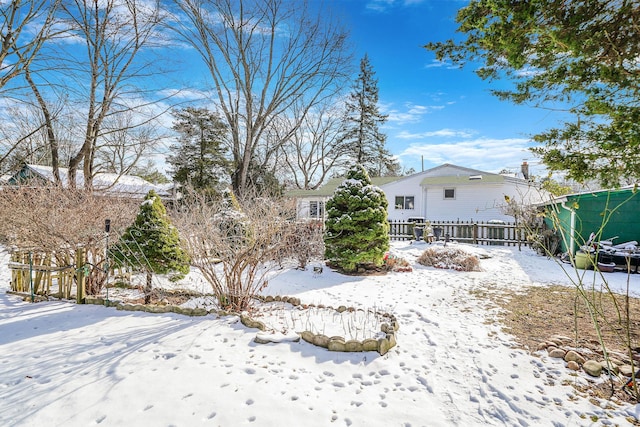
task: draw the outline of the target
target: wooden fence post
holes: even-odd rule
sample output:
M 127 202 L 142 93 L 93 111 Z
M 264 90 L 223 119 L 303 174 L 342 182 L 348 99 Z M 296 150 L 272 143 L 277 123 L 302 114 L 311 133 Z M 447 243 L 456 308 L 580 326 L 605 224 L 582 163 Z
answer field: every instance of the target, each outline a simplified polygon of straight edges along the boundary
M 76 284 L 77 288 L 76 293 L 76 302 L 79 304 L 83 304 L 85 299 L 85 264 L 84 253 L 83 249 L 76 249 Z

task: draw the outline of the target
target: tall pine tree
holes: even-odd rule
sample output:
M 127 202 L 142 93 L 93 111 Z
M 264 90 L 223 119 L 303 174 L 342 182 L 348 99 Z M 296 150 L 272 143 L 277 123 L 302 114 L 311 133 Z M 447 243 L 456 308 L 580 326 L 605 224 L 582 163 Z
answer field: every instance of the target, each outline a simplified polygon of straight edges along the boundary
M 217 194 L 222 184 L 229 179 L 230 163 L 227 158 L 223 144 L 227 135 L 227 128 L 216 113 L 203 108 L 188 107 L 174 112 L 175 121 L 172 128 L 179 133 L 178 143 L 170 147 L 174 154 L 168 157 L 167 161 L 171 166 L 173 180 L 183 185 L 190 185 L 196 190 L 211 194 Z
M 371 64 L 366 54 L 360 62 L 360 72 L 352 87 L 352 90 L 346 102 L 346 114 L 341 143 L 346 153 L 354 163 L 361 164 L 372 176 L 391 176 L 398 175 L 400 171 L 399 165 L 385 146 L 387 136 L 378 129 L 387 121 L 387 116 L 380 113 L 378 106 L 378 82 Z
M 178 231 L 171 223 L 167 215 L 166 210 L 159 196 L 152 189 L 141 204 L 139 212 L 133 224 L 127 228 L 120 240 L 109 252 L 116 266 L 122 266 L 127 265 L 146 273 L 145 304 L 150 303 L 152 287 L 152 275 L 174 272 L 185 274 L 189 272 L 189 258 L 181 248 Z
M 388 214 L 387 210 L 388 204 L 385 194 L 380 188 L 372 185 L 369 175 L 362 165 L 355 165 L 348 172 L 345 180 L 335 191 L 333 195 L 326 203 L 327 218 L 325 222 L 325 256 L 333 266 L 340 268 L 347 272 L 356 271 L 359 267 L 382 266 L 385 252 L 389 250 L 389 224 L 387 218 Z

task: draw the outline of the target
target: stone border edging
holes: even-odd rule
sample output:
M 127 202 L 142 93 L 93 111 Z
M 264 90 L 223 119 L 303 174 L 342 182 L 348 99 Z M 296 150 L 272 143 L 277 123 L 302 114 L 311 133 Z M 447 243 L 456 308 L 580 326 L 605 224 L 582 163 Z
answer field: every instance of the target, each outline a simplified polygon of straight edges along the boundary
M 339 336 L 328 337 L 322 334 L 315 334 L 310 331 L 297 332 L 303 340 L 309 343 L 326 349 L 330 351 L 343 352 L 355 352 L 376 351 L 381 355 L 385 355 L 389 350 L 397 345 L 396 332 L 399 328 L 399 324 L 395 316 L 388 313 L 376 313 L 388 319 L 390 323 L 383 323 L 381 326 L 381 332 L 385 333 L 385 337 L 377 339 L 371 338 L 362 341 L 356 340 L 347 340 L 343 337 Z M 288 303 L 294 306 L 301 306 L 304 308 L 317 308 L 334 310 L 340 313 L 347 311 L 352 312 L 357 310 L 353 307 L 347 307 L 343 305 L 336 308 L 330 306 L 310 304 L 301 304 L 300 299 L 295 297 L 279 296 L 255 296 L 263 302 L 283 302 Z M 265 324 L 250 318 L 249 316 L 243 315 L 241 320 L 245 326 L 259 329 L 263 331 L 267 328 Z
M 394 315 L 387 313 L 375 313 L 388 319 L 389 323 L 382 323 L 380 330 L 385 333 L 385 337 L 376 339 L 370 338 L 362 340 L 347 340 L 343 337 L 339 336 L 328 337 L 322 334 L 315 334 L 310 331 L 297 332 L 304 341 L 319 347 L 325 348 L 330 351 L 343 352 L 358 352 L 375 351 L 384 356 L 389 350 L 397 345 L 396 333 L 399 328 L 399 323 Z M 190 316 L 205 316 L 209 314 L 216 314 L 220 316 L 233 315 L 239 316 L 241 323 L 246 327 L 263 331 L 267 329 L 266 325 L 262 322 L 254 319 L 247 315 L 221 310 L 208 310 L 204 308 L 189 308 L 173 305 L 151 305 L 124 303 L 117 300 L 106 300 L 101 297 L 85 297 L 85 304 L 101 305 L 108 307 L 116 307 L 117 310 L 136 311 L 151 313 L 173 313 Z M 347 311 L 352 312 L 358 310 L 353 307 L 340 306 L 336 308 L 330 306 L 310 304 L 301 304 L 300 299 L 295 297 L 279 296 L 255 296 L 255 298 L 263 302 L 281 302 L 288 303 L 295 307 L 300 306 L 304 308 L 317 308 L 334 310 L 340 313 Z

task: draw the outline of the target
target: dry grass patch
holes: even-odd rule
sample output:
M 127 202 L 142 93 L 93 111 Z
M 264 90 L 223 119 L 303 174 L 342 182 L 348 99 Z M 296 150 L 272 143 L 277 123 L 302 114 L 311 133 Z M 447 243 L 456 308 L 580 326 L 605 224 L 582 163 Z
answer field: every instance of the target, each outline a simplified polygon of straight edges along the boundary
M 527 288 L 521 292 L 485 293 L 478 297 L 487 297 L 503 309 L 500 315 L 505 331 L 514 336 L 522 348 L 532 352 L 536 350 L 541 342 L 547 341 L 555 335 L 570 337 L 573 341 L 571 346 L 586 354 L 591 353 L 594 359 L 603 360 L 603 351 L 586 302 L 575 287 L 557 286 Z M 586 297 L 597 310 L 603 340 L 608 352 L 626 355 L 625 359 L 629 359 L 629 347 L 632 351 L 637 366 L 640 359 L 640 298 L 628 298 L 629 315 L 628 328 L 625 319 L 627 298 L 622 295 L 613 295 L 596 291 L 588 291 Z M 597 397 L 622 402 L 636 403 L 629 395 L 620 390 L 621 384 L 616 384 L 613 388 L 609 380 L 588 389 L 584 388 L 577 390 L 583 393 Z

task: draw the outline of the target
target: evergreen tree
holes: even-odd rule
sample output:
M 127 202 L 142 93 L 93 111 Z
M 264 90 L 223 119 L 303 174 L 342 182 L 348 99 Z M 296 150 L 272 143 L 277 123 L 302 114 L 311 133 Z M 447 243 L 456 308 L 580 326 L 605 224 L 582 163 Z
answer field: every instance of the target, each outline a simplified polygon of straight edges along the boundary
M 482 79 L 501 81 L 500 88 L 492 91 L 498 98 L 520 104 L 537 106 L 553 112 L 564 111 L 561 116 L 552 121 L 558 124 L 532 137 L 543 145 L 531 148 L 542 160 L 550 171 L 566 171 L 566 178 L 581 182 L 588 182 L 596 179 L 605 187 L 637 182 L 640 177 L 640 102 L 640 75 L 638 64 L 640 53 L 640 9 L 638 0 L 601 0 L 579 1 L 553 0 L 471 0 L 457 12 L 458 33 L 454 39 L 426 44 L 426 48 L 435 52 L 437 59 L 461 65 L 469 64 Z
M 135 166 L 131 169 L 130 174 L 145 179 L 145 180 L 154 184 L 167 184 L 171 182 L 166 176 L 159 171 L 151 160 L 147 160 L 144 164 Z
M 172 128 L 180 134 L 177 144 L 170 147 L 174 154 L 167 158 L 167 162 L 172 166 L 172 177 L 174 181 L 184 185 L 190 185 L 196 190 L 216 195 L 221 184 L 229 177 L 230 163 L 226 157 L 223 145 L 227 134 L 227 129 L 217 114 L 202 108 L 188 107 L 184 109 L 174 112 L 175 121 Z
M 360 266 L 372 265 L 377 266 L 382 265 L 385 253 L 389 248 L 389 228 L 387 208 L 388 204 L 384 192 L 379 188 L 372 185 L 368 174 L 362 165 L 356 165 L 349 170 L 345 180 L 336 190 L 333 195 L 326 203 L 327 219 L 325 223 L 325 256 L 331 264 L 348 272 L 354 271 Z
M 366 54 L 360 64 L 360 71 L 346 102 L 346 114 L 344 128 L 341 139 L 341 143 L 345 151 L 354 163 L 363 165 L 370 174 L 377 176 L 397 175 L 400 169 L 397 162 L 385 147 L 386 135 L 380 132 L 379 127 L 386 122 L 387 116 L 380 113 L 378 106 L 378 88 L 375 73 Z
M 116 266 L 127 265 L 146 272 L 145 303 L 150 303 L 152 285 L 152 274 L 166 274 L 170 272 L 178 272 L 184 275 L 189 272 L 189 258 L 181 248 L 177 229 L 172 225 L 160 197 L 152 189 L 141 204 L 139 212 L 133 224 L 127 228 L 120 240 L 111 250 L 111 256 Z

